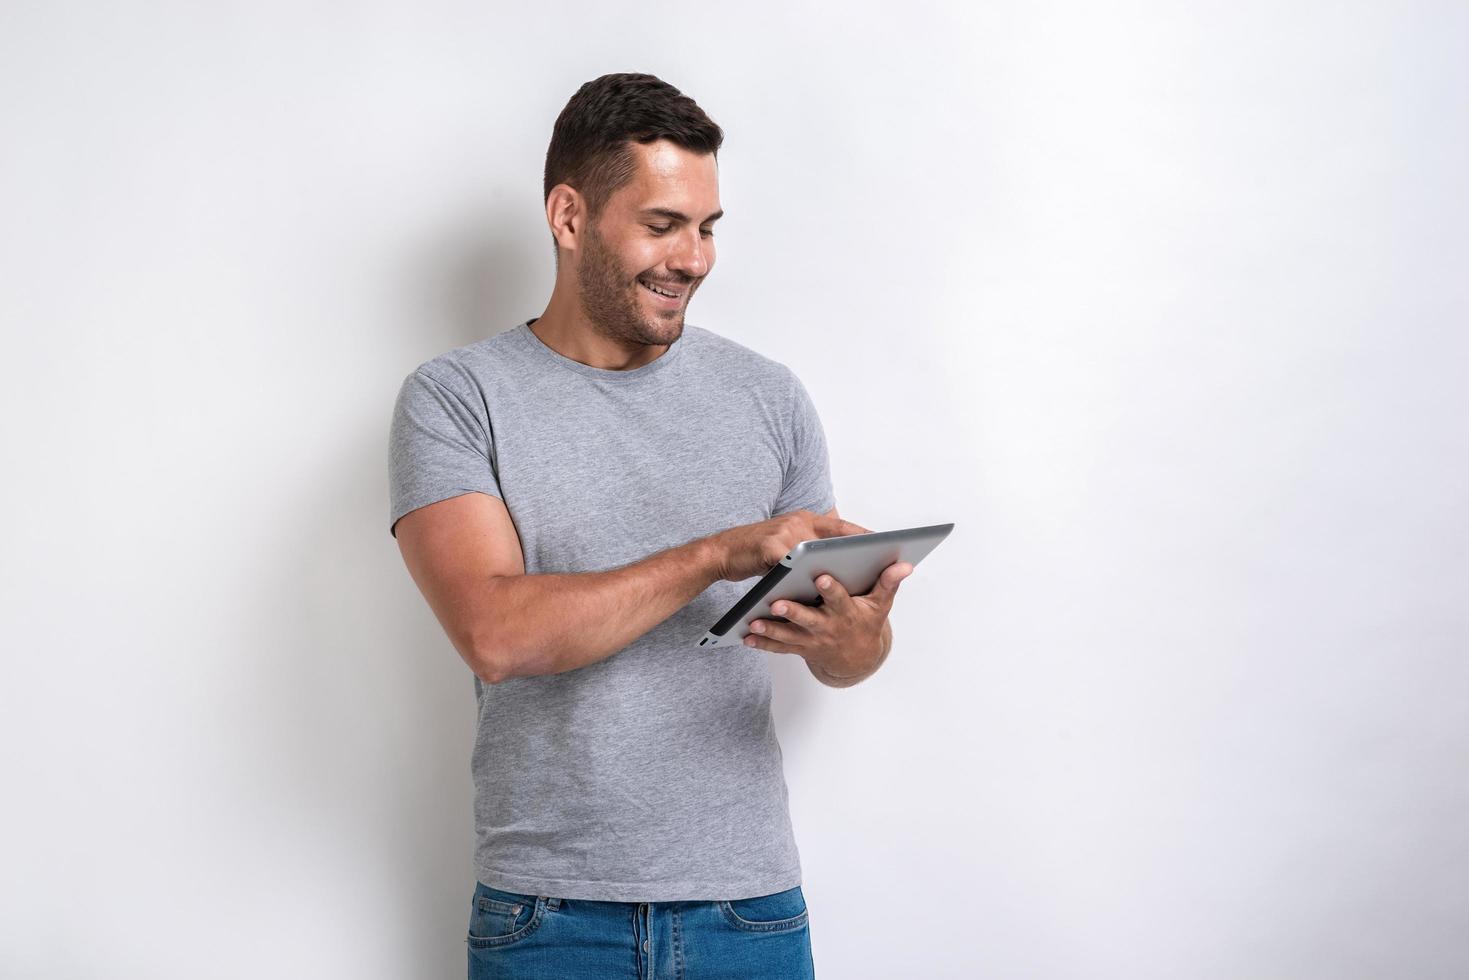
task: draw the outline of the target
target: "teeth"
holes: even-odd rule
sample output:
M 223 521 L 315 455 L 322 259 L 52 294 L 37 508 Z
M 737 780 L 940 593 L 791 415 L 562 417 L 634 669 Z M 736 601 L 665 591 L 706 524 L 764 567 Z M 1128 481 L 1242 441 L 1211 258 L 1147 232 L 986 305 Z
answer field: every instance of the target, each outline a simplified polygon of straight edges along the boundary
M 643 280 L 639 280 L 640 284 L 641 284 L 658 294 L 671 298 L 678 298 L 679 294 L 670 293 L 660 289 Z

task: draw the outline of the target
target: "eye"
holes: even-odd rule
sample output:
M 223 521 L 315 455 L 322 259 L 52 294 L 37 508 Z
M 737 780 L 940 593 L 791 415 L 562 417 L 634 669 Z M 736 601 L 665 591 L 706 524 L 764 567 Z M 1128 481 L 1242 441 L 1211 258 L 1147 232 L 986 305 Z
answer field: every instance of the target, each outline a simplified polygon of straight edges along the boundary
M 661 234 L 670 230 L 671 226 L 654 226 L 648 225 L 649 229 L 656 234 Z
M 714 237 L 714 231 L 705 228 L 702 232 L 703 236 L 707 238 L 711 238 Z

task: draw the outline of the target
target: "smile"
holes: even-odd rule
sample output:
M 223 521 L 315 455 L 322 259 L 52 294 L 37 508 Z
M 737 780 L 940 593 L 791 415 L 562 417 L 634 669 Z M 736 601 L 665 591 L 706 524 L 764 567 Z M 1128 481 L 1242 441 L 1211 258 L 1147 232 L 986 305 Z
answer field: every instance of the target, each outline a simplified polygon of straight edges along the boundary
M 650 292 L 666 301 L 679 301 L 682 297 L 682 293 L 667 291 L 651 285 L 643 280 L 639 279 L 638 283 Z

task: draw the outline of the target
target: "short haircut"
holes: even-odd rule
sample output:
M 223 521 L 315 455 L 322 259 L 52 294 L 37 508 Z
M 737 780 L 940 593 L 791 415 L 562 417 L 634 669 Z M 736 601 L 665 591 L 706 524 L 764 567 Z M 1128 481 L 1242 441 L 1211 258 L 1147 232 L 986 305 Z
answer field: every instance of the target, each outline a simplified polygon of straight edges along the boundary
M 663 138 L 696 153 L 717 155 L 724 133 L 692 99 L 654 75 L 642 73 L 607 73 L 580 86 L 556 119 L 546 157 L 543 186 L 543 206 L 555 186 L 564 183 L 576 189 L 586 201 L 591 222 L 597 221 L 611 196 L 635 176 L 637 163 L 630 142 L 646 144 Z

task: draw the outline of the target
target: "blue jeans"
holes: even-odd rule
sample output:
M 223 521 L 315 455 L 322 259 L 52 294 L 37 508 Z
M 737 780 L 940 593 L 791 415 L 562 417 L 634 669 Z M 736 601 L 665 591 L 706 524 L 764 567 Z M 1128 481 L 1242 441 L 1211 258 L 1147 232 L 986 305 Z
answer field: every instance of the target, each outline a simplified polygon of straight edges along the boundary
M 815 980 L 805 897 L 799 886 L 769 895 L 734 900 L 631 903 L 558 898 L 501 891 L 477 882 L 472 904 L 467 941 L 469 980 Z

